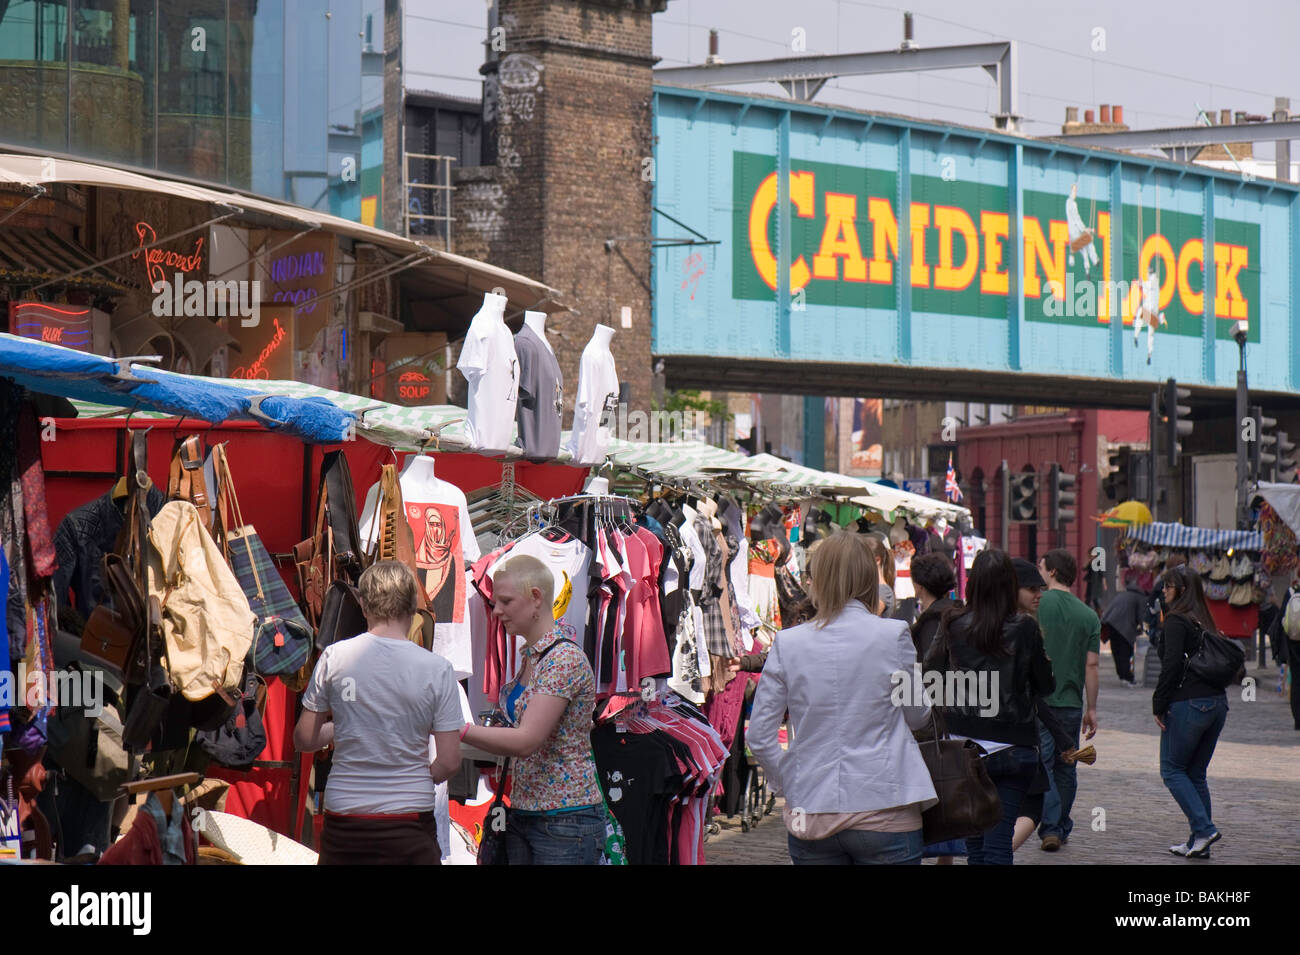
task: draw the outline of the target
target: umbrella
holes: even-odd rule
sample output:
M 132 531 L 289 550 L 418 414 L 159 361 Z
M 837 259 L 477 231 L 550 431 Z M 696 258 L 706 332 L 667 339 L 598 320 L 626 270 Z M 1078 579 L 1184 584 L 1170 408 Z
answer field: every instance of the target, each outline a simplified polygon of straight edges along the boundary
M 1153 518 L 1149 509 L 1144 503 L 1134 500 L 1129 500 L 1118 505 L 1100 517 L 1102 527 L 1131 527 L 1153 523 Z

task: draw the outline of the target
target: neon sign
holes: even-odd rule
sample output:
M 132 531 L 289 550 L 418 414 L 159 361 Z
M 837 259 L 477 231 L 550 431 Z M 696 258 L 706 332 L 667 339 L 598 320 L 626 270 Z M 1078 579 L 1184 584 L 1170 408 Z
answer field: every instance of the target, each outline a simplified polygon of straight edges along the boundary
M 24 338 L 46 342 L 88 352 L 92 350 L 92 320 L 90 307 L 60 306 L 37 302 L 19 302 L 10 304 L 10 328 L 13 333 Z
M 258 379 L 269 380 L 270 376 L 269 372 L 265 367 L 267 363 L 276 353 L 287 337 L 287 331 L 280 323 L 278 318 L 273 318 L 274 328 L 274 334 L 255 360 L 247 366 L 242 366 L 231 371 L 230 377 L 237 379 Z
M 202 263 L 202 247 L 204 240 L 201 236 L 196 239 L 193 253 L 188 254 L 157 248 L 145 248 L 156 241 L 156 231 L 148 222 L 140 221 L 135 224 L 135 230 L 141 246 L 130 256 L 134 261 L 144 254 L 146 276 L 150 290 L 159 282 L 164 281 L 168 268 L 180 273 L 188 273 L 200 267 Z

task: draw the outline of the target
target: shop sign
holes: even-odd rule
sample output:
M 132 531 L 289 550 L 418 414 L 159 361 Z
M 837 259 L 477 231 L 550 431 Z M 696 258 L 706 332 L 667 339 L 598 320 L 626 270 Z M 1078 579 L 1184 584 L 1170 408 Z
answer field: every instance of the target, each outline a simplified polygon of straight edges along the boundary
M 261 308 L 262 320 L 257 326 L 244 328 L 232 322 L 229 332 L 239 344 L 240 352 L 231 356 L 233 366 L 228 377 L 237 379 L 288 380 L 294 377 L 294 361 L 293 306 L 279 304 L 263 304 Z
M 1203 216 L 1153 205 L 1123 203 L 1122 275 L 1111 276 L 1112 202 L 1024 189 L 1024 215 L 1017 229 L 1011 228 L 1007 187 L 988 183 L 947 181 L 937 176 L 911 175 L 911 206 L 900 213 L 896 171 L 792 160 L 788 185 L 792 227 L 789 284 L 791 295 L 802 292 L 807 304 L 895 308 L 900 244 L 906 245 L 911 261 L 905 281 L 912 287 L 914 311 L 1004 318 L 1010 285 L 1008 246 L 1014 234 L 1023 242 L 1021 295 L 1049 303 L 1026 311 L 1027 320 L 1076 325 L 1108 324 L 1115 304 L 1128 325 L 1143 303 L 1141 281 L 1154 271 L 1158 285 L 1158 306 L 1172 334 L 1202 337 L 1206 269 L 1214 269 L 1214 309 L 1218 339 L 1230 339 L 1236 321 L 1250 321 L 1250 341 L 1258 341 L 1260 308 L 1260 229 L 1258 224 L 1215 218 L 1213 251 L 1205 250 Z M 778 284 L 776 249 L 777 177 L 773 157 L 736 151 L 734 155 L 734 298 L 769 301 Z M 1089 298 L 1084 308 L 1076 308 L 1076 288 L 1081 295 L 1086 282 Z M 1078 230 L 1086 225 L 1091 240 L 1081 244 Z
M 267 279 L 271 301 L 295 306 L 296 337 L 303 347 L 308 346 L 325 324 L 330 310 L 325 298 L 334 286 L 334 261 L 335 237 L 327 233 L 303 237 L 274 251 L 270 256 L 264 256 L 261 272 Z M 274 248 L 292 237 L 292 232 L 268 231 L 264 248 Z
M 9 329 L 12 334 L 25 338 L 63 346 L 86 352 L 93 352 L 94 336 L 93 308 L 86 306 L 58 305 L 38 302 L 11 302 L 9 306 Z
M 193 251 L 189 252 L 158 247 L 145 248 L 158 239 L 153 225 L 139 220 L 134 226 L 140 247 L 130 256 L 134 261 L 143 258 L 147 287 L 153 289 L 159 283 L 167 281 L 169 273 L 187 274 L 197 270 L 203 265 L 203 248 L 204 240 L 202 236 L 195 239 Z

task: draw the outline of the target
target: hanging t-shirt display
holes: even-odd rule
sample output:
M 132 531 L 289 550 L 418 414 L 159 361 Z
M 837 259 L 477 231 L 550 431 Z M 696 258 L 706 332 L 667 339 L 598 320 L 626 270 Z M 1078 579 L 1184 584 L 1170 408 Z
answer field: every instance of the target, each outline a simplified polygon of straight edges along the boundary
M 611 327 L 598 324 L 581 357 L 578 390 L 575 406 L 573 426 L 569 447 L 576 465 L 598 465 L 603 463 L 616 419 L 619 390 L 619 383 L 614 360 L 609 348 L 614 331 Z
M 506 452 L 512 445 L 519 385 L 519 366 L 513 338 L 503 320 L 507 298 L 486 292 L 482 307 L 472 320 L 456 366 L 468 381 L 468 417 L 465 433 L 473 450 Z
M 519 364 L 519 397 L 517 411 L 520 443 L 526 457 L 532 460 L 550 460 L 558 455 L 561 436 L 561 418 L 563 410 L 563 377 L 557 360 L 550 346 L 526 323 L 514 338 L 514 345 Z
M 436 621 L 433 651 L 450 660 L 459 680 L 474 672 L 469 619 L 466 609 L 468 567 L 481 555 L 470 521 L 465 493 L 454 485 L 434 476 L 434 459 L 420 454 L 411 459 L 399 478 L 405 516 L 413 534 L 415 553 L 415 572 Z M 374 523 L 378 490 L 377 484 L 368 494 L 360 523 L 361 540 L 372 540 L 375 535 Z

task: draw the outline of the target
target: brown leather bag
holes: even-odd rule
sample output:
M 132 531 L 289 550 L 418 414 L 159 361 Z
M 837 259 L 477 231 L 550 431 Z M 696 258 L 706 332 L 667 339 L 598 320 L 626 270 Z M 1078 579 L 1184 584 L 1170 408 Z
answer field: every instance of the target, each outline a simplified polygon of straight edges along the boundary
M 972 741 L 947 738 L 939 729 L 935 712 L 931 710 L 934 737 L 918 743 L 940 802 L 923 812 L 923 840 L 926 845 L 979 835 L 994 826 L 1001 817 L 1002 805 L 998 791 L 983 762 L 983 750 Z
M 123 470 L 127 486 L 127 501 L 125 519 L 113 552 L 105 555 L 102 562 L 103 582 L 113 602 L 113 608 L 101 605 L 92 611 L 82 637 L 82 650 L 118 669 L 127 684 L 141 683 L 149 671 L 146 631 L 148 620 L 143 549 L 147 545 L 149 519 L 147 496 L 152 483 L 147 474 L 147 432 L 127 432 L 128 459 Z
M 398 472 L 394 465 L 389 464 L 382 467 L 379 492 L 374 519 L 376 538 L 372 562 L 383 560 L 397 560 L 416 573 L 414 536 L 406 516 Z M 417 587 L 417 607 L 422 611 L 428 611 L 427 596 L 423 587 Z M 431 637 L 427 648 L 432 649 Z M 417 629 L 413 626 L 412 634 Z
M 330 552 L 330 538 L 325 521 L 327 508 L 325 497 L 322 493 L 319 503 L 314 533 L 312 537 L 295 545 L 293 549 L 299 588 L 299 602 L 309 623 L 314 629 L 319 627 L 325 593 L 330 579 L 326 572 L 332 563 Z
M 169 500 L 184 500 L 194 504 L 198 511 L 205 527 L 211 527 L 211 505 L 206 486 L 203 449 L 200 439 L 196 434 L 177 441 L 170 464 L 167 496 Z

